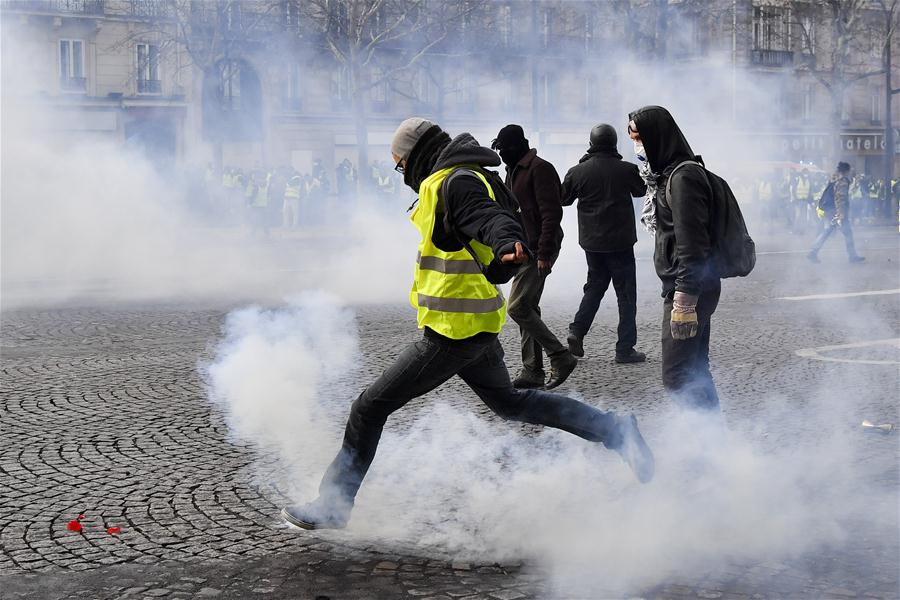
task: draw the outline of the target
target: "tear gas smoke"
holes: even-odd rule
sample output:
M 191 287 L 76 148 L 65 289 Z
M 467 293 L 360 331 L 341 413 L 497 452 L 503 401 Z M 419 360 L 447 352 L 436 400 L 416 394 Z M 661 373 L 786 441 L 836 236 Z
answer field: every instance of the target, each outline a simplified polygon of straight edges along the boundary
M 691 577 L 747 561 L 776 562 L 847 539 L 851 521 L 862 518 L 896 528 L 896 495 L 873 483 L 857 467 L 860 438 L 826 400 L 800 409 L 775 402 L 756 423 L 799 420 L 818 432 L 809 439 L 769 445 L 759 431 L 739 427 L 727 433 L 719 419 L 674 411 L 654 417 L 645 429 L 658 459 L 656 480 L 640 486 L 616 454 L 549 428 L 533 436 L 523 436 L 520 427 L 481 416 L 476 396 L 451 385 L 434 392 L 389 420 L 377 457 L 361 491 L 351 524 L 353 538 L 412 543 L 420 549 L 465 559 L 493 561 L 533 560 L 552 569 L 560 598 L 587 597 L 600 589 L 619 594 L 672 577 Z M 212 396 L 224 407 L 238 436 L 268 445 L 285 467 L 279 487 L 292 490 L 298 502 L 312 499 L 324 468 L 337 451 L 348 404 L 365 384 L 353 366 L 355 339 L 351 312 L 333 308 L 334 299 L 304 297 L 274 311 L 244 310 L 230 316 L 224 341 L 209 369 Z

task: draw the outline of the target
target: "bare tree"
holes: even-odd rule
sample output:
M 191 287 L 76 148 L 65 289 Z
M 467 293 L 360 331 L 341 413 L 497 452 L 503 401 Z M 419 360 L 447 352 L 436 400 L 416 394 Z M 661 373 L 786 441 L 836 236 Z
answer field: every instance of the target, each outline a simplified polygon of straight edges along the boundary
M 369 183 L 368 131 L 367 106 L 368 92 L 378 86 L 394 82 L 418 63 L 445 40 L 459 21 L 474 10 L 477 3 L 448 0 L 308 0 L 300 6 L 303 15 L 345 76 L 354 122 L 358 149 L 359 181 L 365 185 Z

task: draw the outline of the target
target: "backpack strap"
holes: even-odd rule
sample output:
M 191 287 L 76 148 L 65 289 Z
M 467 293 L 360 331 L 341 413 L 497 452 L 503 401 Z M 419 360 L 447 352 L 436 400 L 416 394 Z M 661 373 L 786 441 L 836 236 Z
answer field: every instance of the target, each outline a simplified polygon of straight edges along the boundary
M 693 165 L 700 166 L 704 171 L 705 176 L 705 167 L 697 161 L 690 160 L 686 160 L 681 162 L 673 169 L 668 178 L 666 182 L 665 192 L 665 196 L 667 204 L 670 204 L 671 189 L 671 185 L 672 179 L 674 175 L 682 166 L 689 165 Z
M 466 167 L 460 167 L 451 172 L 443 181 L 439 193 L 439 204 L 443 206 L 445 214 L 444 222 L 446 227 L 463 246 L 471 256 L 483 274 L 487 278 L 487 268 L 483 263 L 469 243 L 455 228 L 450 210 L 450 204 L 444 199 L 448 197 L 450 183 L 454 180 L 461 176 L 467 176 L 474 177 L 481 180 L 473 169 Z

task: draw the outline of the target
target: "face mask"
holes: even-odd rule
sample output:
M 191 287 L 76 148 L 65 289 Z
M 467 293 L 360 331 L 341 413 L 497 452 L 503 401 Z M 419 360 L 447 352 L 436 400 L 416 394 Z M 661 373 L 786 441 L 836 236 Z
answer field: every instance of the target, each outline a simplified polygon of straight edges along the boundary
M 643 162 L 647 161 L 646 153 L 642 142 L 634 141 L 634 151 L 636 156 L 639 161 Z

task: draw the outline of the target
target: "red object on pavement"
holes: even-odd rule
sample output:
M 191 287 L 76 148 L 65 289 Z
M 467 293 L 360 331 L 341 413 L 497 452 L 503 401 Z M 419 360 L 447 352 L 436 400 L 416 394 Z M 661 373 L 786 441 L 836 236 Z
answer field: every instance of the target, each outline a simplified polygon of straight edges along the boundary
M 109 534 L 116 534 L 121 533 L 121 528 L 119 527 L 110 527 L 106 529 Z
M 82 531 L 82 527 L 81 523 L 77 520 L 70 520 L 67 525 L 67 530 L 71 531 L 78 532 Z
M 85 517 L 85 515 L 83 514 L 79 514 L 77 519 L 79 520 L 79 521 L 84 519 Z

